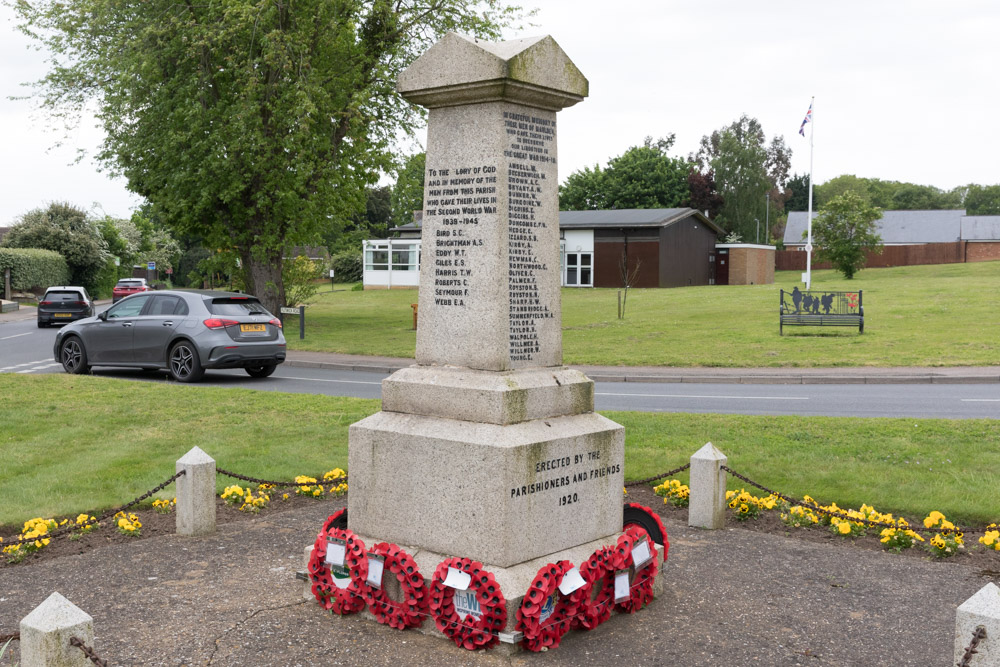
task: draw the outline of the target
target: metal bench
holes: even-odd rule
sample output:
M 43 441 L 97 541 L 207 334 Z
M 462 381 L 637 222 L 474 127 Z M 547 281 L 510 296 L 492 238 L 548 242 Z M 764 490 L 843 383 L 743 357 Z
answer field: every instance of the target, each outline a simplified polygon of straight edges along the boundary
M 864 313 L 862 299 L 862 291 L 854 292 L 800 291 L 796 286 L 791 293 L 782 289 L 780 295 L 780 316 L 779 331 L 782 336 L 784 326 L 857 326 L 860 334 L 864 332 Z

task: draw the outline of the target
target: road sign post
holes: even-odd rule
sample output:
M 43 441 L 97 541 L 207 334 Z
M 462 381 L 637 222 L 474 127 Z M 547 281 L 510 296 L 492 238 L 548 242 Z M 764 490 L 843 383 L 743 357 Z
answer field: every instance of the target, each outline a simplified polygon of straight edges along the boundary
M 281 307 L 279 315 L 282 322 L 284 325 L 284 315 L 299 315 L 300 333 L 300 339 L 304 339 L 305 335 L 305 305 L 295 307 Z

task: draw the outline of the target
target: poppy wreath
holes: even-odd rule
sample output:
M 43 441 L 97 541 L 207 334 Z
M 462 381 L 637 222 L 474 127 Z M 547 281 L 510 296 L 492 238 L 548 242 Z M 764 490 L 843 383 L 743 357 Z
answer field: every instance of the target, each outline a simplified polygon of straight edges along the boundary
M 498 633 L 506 627 L 506 601 L 492 574 L 483 569 L 482 563 L 466 558 L 449 558 L 438 565 L 431 580 L 429 606 L 437 628 L 459 646 L 468 650 L 491 647 L 499 641 Z M 460 618 L 454 607 L 454 589 L 443 584 L 451 567 L 471 575 L 470 586 L 475 592 L 482 611 L 481 618 L 469 625 L 469 620 Z
M 653 584 L 658 571 L 658 565 L 657 552 L 654 541 L 650 539 L 645 530 L 638 526 L 633 525 L 626 527 L 626 533 L 619 538 L 619 545 L 624 537 L 631 539 L 628 562 L 632 562 L 631 554 L 632 546 L 644 537 L 647 538 L 652 559 L 652 563 L 641 569 L 636 570 L 630 589 L 630 596 L 628 600 L 616 604 L 616 609 L 622 612 L 633 613 L 640 610 L 653 599 Z
M 365 555 L 365 544 L 349 530 L 337 528 L 331 528 L 321 532 L 317 537 L 309 560 L 308 569 L 312 585 L 312 592 L 322 607 L 339 615 L 353 614 L 364 608 L 367 572 L 367 559 Z M 325 561 L 329 536 L 347 542 L 347 551 L 345 562 L 351 572 L 351 582 L 346 589 L 341 589 L 335 585 L 330 568 Z
M 340 522 L 341 518 L 345 516 L 347 512 L 347 507 L 338 510 L 327 518 L 321 529 L 321 534 L 325 533 L 336 526 Z M 345 523 L 344 527 L 346 527 Z
M 372 549 L 372 553 L 384 557 L 384 568 L 395 575 L 402 589 L 403 601 L 396 601 L 389 597 L 382 588 L 366 585 L 364 593 L 369 610 L 377 621 L 400 630 L 421 625 L 428 612 L 428 590 L 413 558 L 397 545 L 382 542 L 375 545 Z
M 650 508 L 636 503 L 627 503 L 626 506 L 642 511 L 648 515 L 658 526 L 663 539 L 662 543 L 663 549 L 663 560 L 667 561 L 669 550 L 669 541 L 665 527 L 659 515 Z M 650 535 L 651 540 L 655 542 Z M 636 524 L 628 524 L 631 525 L 638 525 Z
M 614 569 L 611 565 L 612 550 L 609 546 L 596 551 L 580 567 L 580 573 L 585 582 L 583 586 L 573 593 L 570 597 L 577 610 L 572 626 L 592 630 L 609 618 L 614 602 Z
M 554 564 L 548 564 L 542 567 L 530 585 L 516 614 L 517 620 L 516 629 L 524 633 L 523 648 L 532 651 L 539 651 L 558 647 L 562 637 L 569 630 L 576 613 L 577 605 L 570 596 L 560 596 L 551 615 L 542 624 L 541 613 L 547 599 L 555 593 L 565 574 L 573 568 L 573 564 L 566 559 Z

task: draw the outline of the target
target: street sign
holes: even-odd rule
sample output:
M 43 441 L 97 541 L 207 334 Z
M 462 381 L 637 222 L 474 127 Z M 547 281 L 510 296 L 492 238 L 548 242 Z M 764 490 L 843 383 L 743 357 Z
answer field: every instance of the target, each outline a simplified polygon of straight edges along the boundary
M 173 269 L 171 268 L 166 269 L 166 275 L 172 275 L 173 273 Z
M 300 307 L 281 307 L 279 311 L 283 314 L 300 315 Z
M 279 311 L 282 321 L 284 320 L 284 315 L 299 315 L 299 325 L 300 339 L 304 339 L 305 333 L 305 311 L 306 307 L 304 306 L 292 307 L 280 307 Z
M 147 270 L 152 271 L 156 269 L 156 263 L 151 261 L 147 263 Z

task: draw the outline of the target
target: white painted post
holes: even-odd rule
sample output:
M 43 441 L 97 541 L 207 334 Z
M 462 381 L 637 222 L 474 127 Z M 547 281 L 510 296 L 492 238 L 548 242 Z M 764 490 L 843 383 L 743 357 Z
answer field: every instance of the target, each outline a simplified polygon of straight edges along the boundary
M 689 486 L 690 490 L 688 526 L 710 529 L 722 529 L 725 522 L 725 507 L 726 473 L 720 468 L 727 463 L 727 457 L 710 442 L 696 452 L 690 459 L 690 473 Z
M 176 482 L 177 499 L 176 510 L 176 529 L 178 535 L 193 536 L 209 534 L 215 532 L 216 516 L 215 491 L 216 487 L 216 462 L 196 445 L 176 463 L 176 472 L 184 470 L 185 474 L 178 478 Z
M 71 637 L 78 637 L 86 646 L 94 647 L 93 618 L 87 614 L 57 592 L 53 592 L 49 597 L 20 621 L 20 647 L 22 667 L 86 667 L 90 665 L 89 658 L 78 648 L 70 645 Z
M 953 664 L 962 660 L 965 650 L 971 643 L 974 631 L 981 625 L 986 631 L 986 637 L 980 641 L 976 654 L 971 664 L 975 667 L 1000 667 L 1000 589 L 991 581 L 957 608 L 956 617 Z

